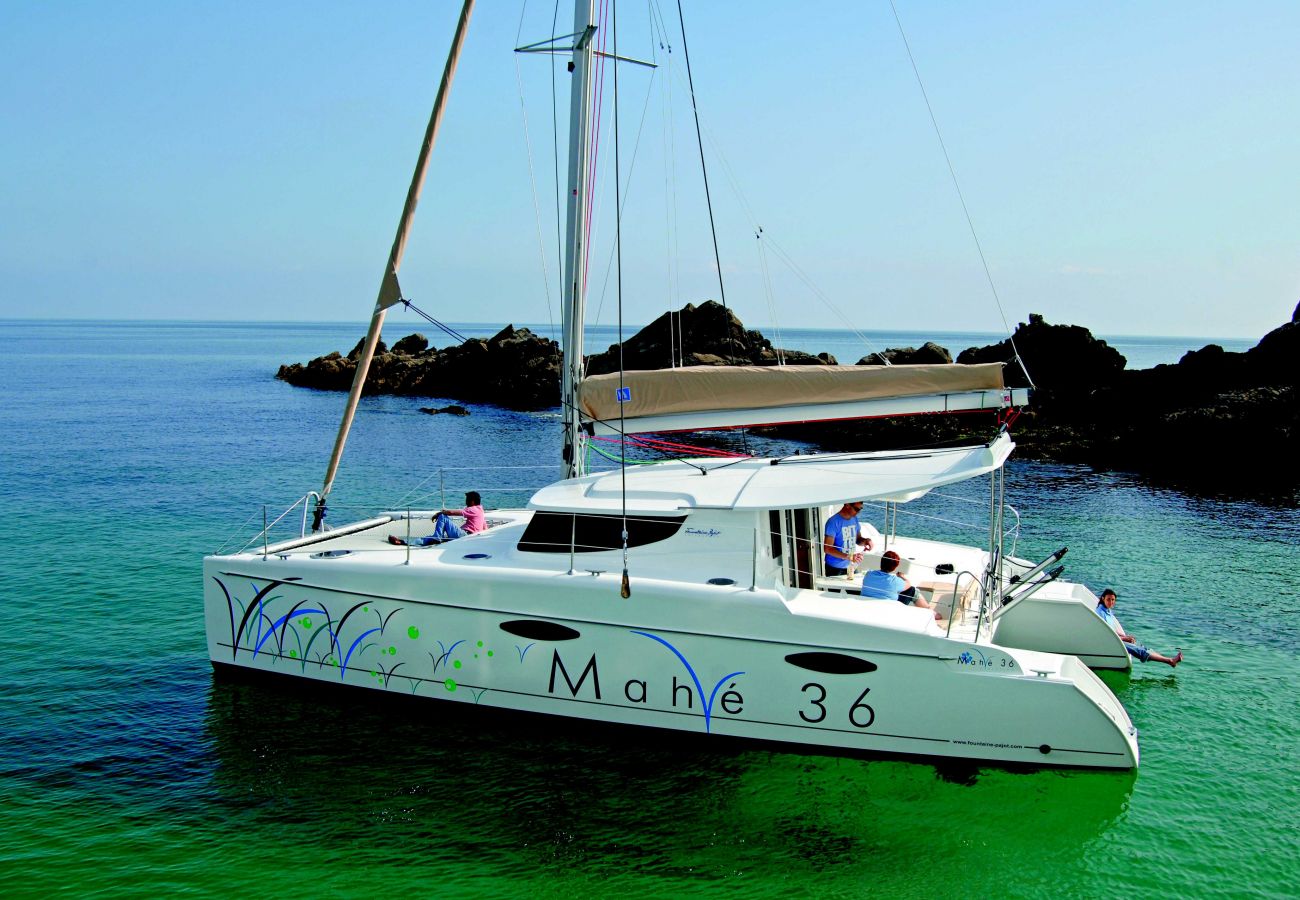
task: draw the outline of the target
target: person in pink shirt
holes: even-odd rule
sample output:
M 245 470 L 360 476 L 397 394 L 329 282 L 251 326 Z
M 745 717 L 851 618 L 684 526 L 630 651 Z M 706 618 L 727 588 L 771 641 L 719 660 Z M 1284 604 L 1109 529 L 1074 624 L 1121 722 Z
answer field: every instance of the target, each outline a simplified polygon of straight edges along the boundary
M 434 516 L 434 530 L 432 535 L 413 539 L 410 543 L 415 546 L 425 546 L 455 539 L 467 534 L 477 533 L 487 529 L 485 514 L 479 492 L 470 491 L 465 494 L 465 506 L 460 509 L 443 509 Z M 407 544 L 405 540 L 395 535 L 388 535 L 388 542 L 400 546 Z M 452 516 L 459 516 L 464 518 L 464 526 L 458 526 L 450 520 Z

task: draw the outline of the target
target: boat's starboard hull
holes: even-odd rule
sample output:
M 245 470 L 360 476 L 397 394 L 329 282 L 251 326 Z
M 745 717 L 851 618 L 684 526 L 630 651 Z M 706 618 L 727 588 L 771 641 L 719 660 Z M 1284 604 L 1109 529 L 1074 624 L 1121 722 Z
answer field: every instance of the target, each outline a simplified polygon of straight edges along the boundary
M 1131 723 L 1113 695 L 1093 696 L 1062 671 L 1060 659 L 801 617 L 740 588 L 691 598 L 642 586 L 631 601 L 618 601 L 616 577 L 548 575 L 526 589 L 456 585 L 427 575 L 415 600 L 409 570 L 392 578 L 390 597 L 344 590 L 345 577 L 326 585 L 272 560 L 226 557 L 205 562 L 205 597 L 210 657 L 216 664 L 422 698 L 703 734 L 738 737 L 844 751 L 935 756 L 1018 764 L 1130 769 L 1137 764 L 1137 746 Z M 1051 676 L 1027 670 L 1039 664 L 1059 671 Z

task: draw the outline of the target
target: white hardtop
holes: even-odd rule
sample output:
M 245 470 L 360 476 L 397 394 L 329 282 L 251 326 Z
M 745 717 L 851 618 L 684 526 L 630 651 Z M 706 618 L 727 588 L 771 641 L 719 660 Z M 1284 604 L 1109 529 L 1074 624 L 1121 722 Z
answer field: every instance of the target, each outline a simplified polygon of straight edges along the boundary
M 673 514 L 696 509 L 764 510 L 838 504 L 853 498 L 903 502 L 921 497 L 930 489 L 980 476 L 1001 467 L 1015 446 L 1005 431 L 987 445 L 939 449 L 763 458 L 722 461 L 711 459 L 666 462 L 618 471 L 596 473 L 551 484 L 535 493 L 529 502 L 530 509 L 560 512 L 587 513 Z

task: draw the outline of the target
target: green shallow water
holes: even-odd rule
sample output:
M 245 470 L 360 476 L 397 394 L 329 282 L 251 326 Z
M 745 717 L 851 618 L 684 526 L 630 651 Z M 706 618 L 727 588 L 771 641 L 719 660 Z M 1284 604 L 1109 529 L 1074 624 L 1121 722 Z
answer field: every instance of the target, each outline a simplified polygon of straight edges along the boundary
M 212 679 L 202 631 L 199 561 L 265 501 L 280 509 L 319 478 L 340 398 L 289 389 L 265 377 L 278 363 L 351 343 L 306 327 L 5 325 L 1 417 L 6 437 L 0 493 L 4 570 L 0 628 L 0 889 L 6 897 L 187 895 L 690 896 L 1093 896 L 1152 891 L 1191 896 L 1295 896 L 1300 881 L 1297 628 L 1299 515 L 1294 501 L 1195 497 L 1077 468 L 1015 462 L 1009 492 L 1026 522 L 1019 553 L 1035 557 L 1068 543 L 1070 577 L 1120 589 L 1120 618 L 1152 647 L 1188 653 L 1183 667 L 1139 666 L 1131 677 L 1105 675 L 1141 730 L 1142 767 L 1135 773 L 1031 771 L 892 760 L 855 760 L 711 745 L 696 739 L 601 732 L 534 719 L 463 717 L 437 703 L 390 703 Z M 417 483 L 449 447 L 472 445 L 502 464 L 550 462 L 555 419 L 477 409 L 467 421 L 418 416 L 409 401 L 368 400 L 347 460 L 340 504 L 381 497 L 382 473 L 399 459 L 410 468 L 395 490 Z

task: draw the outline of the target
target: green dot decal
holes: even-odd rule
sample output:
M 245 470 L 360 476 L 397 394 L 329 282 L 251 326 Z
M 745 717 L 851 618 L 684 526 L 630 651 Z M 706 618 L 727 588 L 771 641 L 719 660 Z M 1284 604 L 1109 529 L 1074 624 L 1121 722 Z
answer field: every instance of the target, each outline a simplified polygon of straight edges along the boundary
M 444 685 L 448 692 L 455 692 L 457 688 L 457 685 L 454 679 L 449 678 L 445 680 Z
M 462 667 L 462 663 L 460 660 L 456 660 L 453 664 L 454 668 L 458 669 Z
M 390 646 L 387 651 L 390 656 L 395 656 L 397 652 L 395 646 Z
M 407 632 L 409 638 L 413 640 L 418 639 L 419 635 L 419 629 L 414 626 L 409 627 Z
M 482 641 L 478 641 L 476 645 L 477 647 L 482 648 L 484 645 Z
M 308 618 L 304 618 L 301 623 L 303 628 L 308 629 L 312 628 L 312 621 Z
M 297 658 L 297 654 L 296 650 L 290 650 L 289 653 L 290 658 Z
M 487 655 L 488 657 L 492 657 L 495 653 L 491 650 L 487 650 Z

